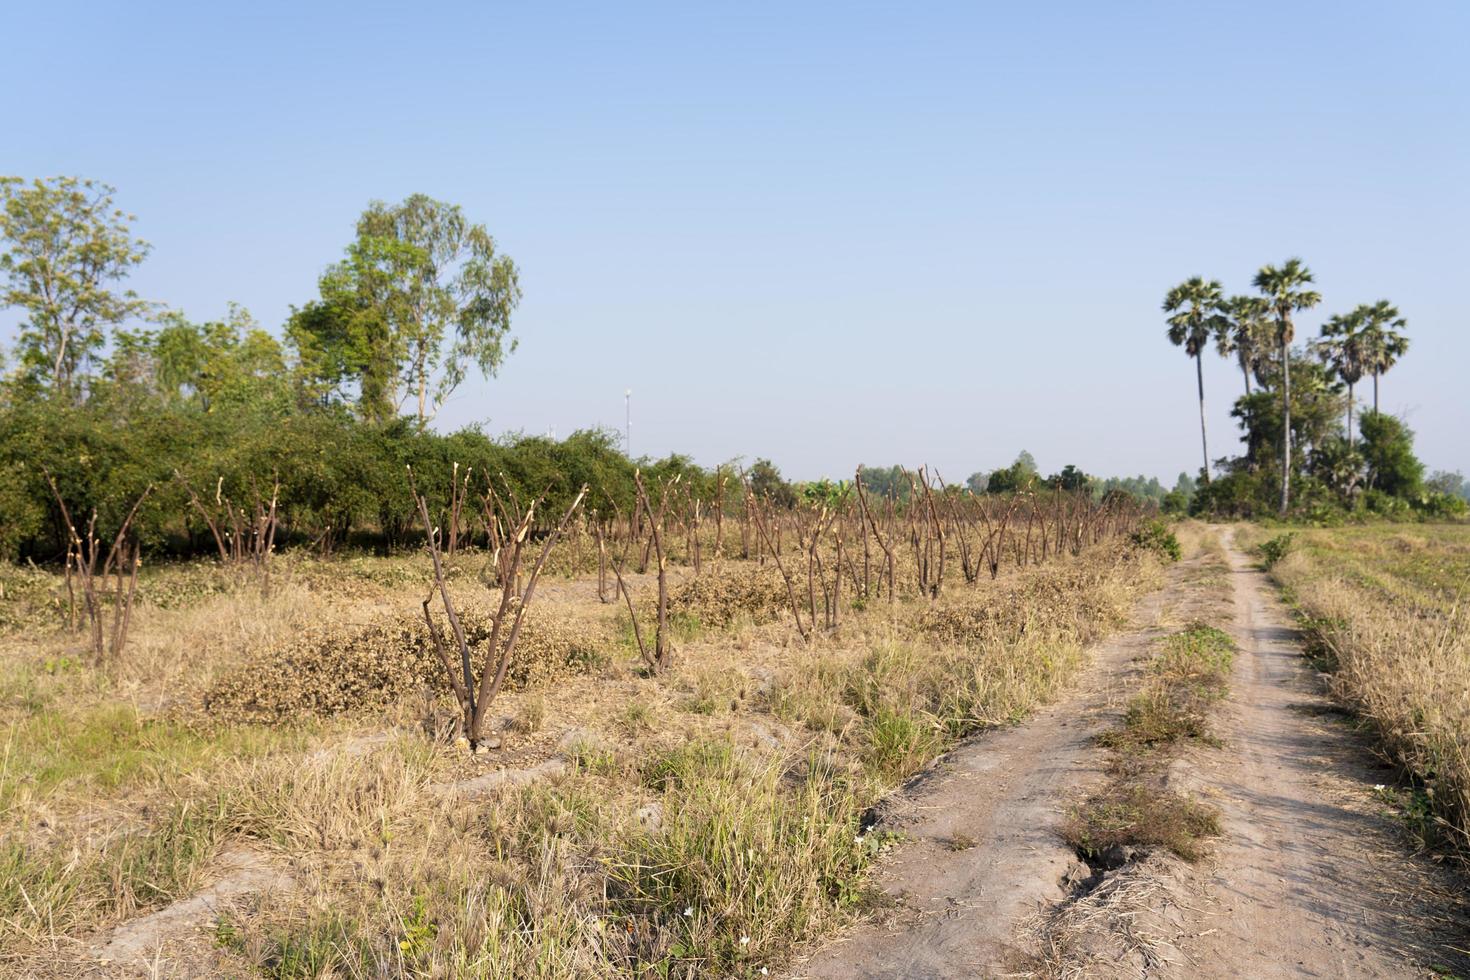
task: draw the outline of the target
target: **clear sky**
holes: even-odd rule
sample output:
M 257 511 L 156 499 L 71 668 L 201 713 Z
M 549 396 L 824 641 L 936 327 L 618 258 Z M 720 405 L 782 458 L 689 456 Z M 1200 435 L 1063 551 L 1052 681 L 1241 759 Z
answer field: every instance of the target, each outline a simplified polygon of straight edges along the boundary
M 1408 316 L 1413 349 L 1384 382 L 1384 408 L 1408 417 L 1430 467 L 1470 469 L 1470 306 L 1470 4 L 1444 3 L 566 4 L 52 3 L 5 5 L 7 101 L 0 133 L 0 171 L 29 176 L 69 173 L 109 181 L 155 251 L 132 280 L 137 291 L 204 320 L 238 300 L 274 330 L 340 254 L 365 203 L 420 192 L 461 204 L 521 266 L 525 298 L 514 323 L 520 346 L 497 379 L 467 381 L 441 415 L 441 428 L 482 421 L 491 432 L 623 424 L 623 389 L 633 388 L 634 453 L 688 452 L 705 464 L 765 454 L 792 477 L 845 476 L 855 463 L 930 462 L 952 481 L 1030 450 L 1046 472 L 1074 462 L 1092 473 L 1173 476 L 1200 464 L 1192 364 L 1165 340 L 1160 298 L 1179 279 L 1205 273 L 1242 292 L 1259 264 L 1301 254 L 1318 274 L 1326 314 L 1387 296 Z M 1234 452 L 1238 372 L 1214 356 L 1205 364 L 1213 456 Z

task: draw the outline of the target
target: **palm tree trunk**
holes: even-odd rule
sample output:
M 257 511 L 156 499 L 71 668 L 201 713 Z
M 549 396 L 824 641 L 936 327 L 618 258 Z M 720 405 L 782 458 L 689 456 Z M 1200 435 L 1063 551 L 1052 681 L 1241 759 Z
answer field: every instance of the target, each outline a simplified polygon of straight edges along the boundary
M 1245 393 L 1248 398 L 1251 394 L 1251 388 L 1250 373 L 1248 361 L 1243 351 L 1238 358 L 1243 375 L 1245 388 Z
M 1210 478 L 1209 461 L 1207 445 L 1205 409 L 1202 374 L 1202 355 L 1197 352 L 1195 356 L 1197 367 L 1197 375 L 1203 459 L 1204 463 L 1203 471 L 1205 484 L 1209 482 Z
M 1347 435 L 1350 451 L 1353 447 L 1354 440 L 1353 427 L 1353 413 L 1354 401 L 1353 392 L 1354 388 L 1353 383 L 1349 382 L 1348 387 L 1347 412 Z
M 1289 350 L 1283 329 L 1280 347 L 1282 366 L 1282 403 L 1283 407 L 1282 460 L 1282 473 L 1280 511 L 1281 516 L 1285 517 L 1288 513 L 1290 497 L 1291 446 L 1290 401 Z
M 1379 373 L 1376 369 L 1373 373 L 1374 411 L 1376 415 L 1379 411 Z

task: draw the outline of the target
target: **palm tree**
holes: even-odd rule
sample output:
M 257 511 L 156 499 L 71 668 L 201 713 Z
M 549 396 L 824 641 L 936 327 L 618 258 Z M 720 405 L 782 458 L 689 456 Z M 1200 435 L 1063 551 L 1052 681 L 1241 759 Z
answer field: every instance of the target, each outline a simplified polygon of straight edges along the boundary
M 1222 287 L 1218 280 L 1205 281 L 1201 276 L 1195 276 L 1168 291 L 1163 302 L 1163 311 L 1172 315 L 1167 318 L 1169 340 L 1176 346 L 1183 345 L 1187 354 L 1196 361 L 1205 482 L 1209 481 L 1209 461 L 1207 445 L 1202 372 L 1202 353 L 1212 336 L 1226 328 L 1226 320 L 1219 313 L 1222 301 Z
M 1374 413 L 1379 412 L 1379 377 L 1393 366 L 1407 351 L 1410 342 L 1401 332 L 1406 326 L 1406 320 L 1400 316 L 1399 310 L 1385 299 L 1371 305 L 1362 305 L 1354 312 L 1360 314 L 1364 320 L 1363 334 L 1364 340 L 1364 367 L 1373 377 Z
M 1332 367 L 1347 387 L 1347 434 L 1349 449 L 1354 443 L 1353 423 L 1354 387 L 1365 371 L 1365 335 L 1363 330 L 1366 320 L 1364 312 L 1368 307 L 1361 306 L 1346 315 L 1335 315 L 1327 320 L 1322 327 L 1322 337 L 1314 347 L 1324 362 Z
M 1265 297 L 1275 320 L 1281 370 L 1282 420 L 1282 475 L 1280 512 L 1285 517 L 1290 503 L 1291 437 L 1289 348 L 1294 337 L 1293 312 L 1316 306 L 1322 298 L 1318 292 L 1304 288 L 1314 282 L 1313 274 L 1301 259 L 1292 257 L 1279 267 L 1264 265 L 1254 277 L 1253 284 Z
M 1258 376 L 1266 355 L 1270 317 L 1269 301 L 1261 297 L 1239 295 L 1230 297 L 1221 305 L 1227 322 L 1217 335 L 1217 351 L 1224 357 L 1235 355 L 1243 374 L 1246 396 L 1251 395 L 1251 379 L 1253 374 Z

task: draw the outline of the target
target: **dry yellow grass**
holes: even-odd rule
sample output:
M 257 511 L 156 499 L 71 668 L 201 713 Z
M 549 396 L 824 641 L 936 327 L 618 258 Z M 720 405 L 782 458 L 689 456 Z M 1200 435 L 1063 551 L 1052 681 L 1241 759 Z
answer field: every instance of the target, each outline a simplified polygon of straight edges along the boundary
M 187 707 L 276 651 L 298 649 L 305 628 L 349 631 L 411 613 L 423 584 L 395 585 L 402 559 L 356 569 L 353 588 L 285 588 L 318 577 L 312 568 L 291 569 L 268 598 L 252 588 L 201 590 L 169 608 L 140 607 L 131 662 L 111 676 L 78 666 L 67 635 L 10 636 L 0 716 L 9 733 L 0 754 L 0 940 L 6 968 L 26 973 L 84 967 L 89 944 L 109 926 L 188 894 L 208 878 L 214 856 L 227 845 L 263 850 L 289 871 L 294 889 L 222 926 L 215 951 L 242 970 L 267 966 L 274 975 L 601 976 L 665 970 L 669 976 L 742 973 L 775 961 L 792 941 L 827 931 L 861 902 L 863 870 L 882 842 L 862 835 L 860 815 L 875 799 L 967 732 L 1017 719 L 1066 684 L 1090 639 L 1120 623 L 1132 599 L 1160 582 L 1155 559 L 1108 544 L 969 588 L 957 582 L 937 603 L 880 601 L 847 614 L 841 631 L 802 645 L 751 582 L 769 576 L 728 561 L 732 581 L 686 590 L 692 602 L 672 672 L 656 680 L 639 675 L 620 606 L 599 604 L 587 579 L 548 582 L 546 614 L 600 631 L 607 666 L 507 694 L 500 704 L 509 745 L 488 764 L 531 767 L 563 754 L 569 769 L 535 784 L 468 798 L 446 789 L 487 769 L 420 733 L 423 696 L 372 701 L 338 718 L 195 726 Z M 727 594 L 756 597 L 732 615 L 694 610 Z
M 1273 566 L 1272 575 L 1283 585 L 1320 648 L 1334 693 L 1370 721 L 1395 759 L 1419 779 L 1428 805 L 1444 820 L 1441 825 L 1463 844 L 1470 840 L 1470 528 L 1463 526 L 1380 526 L 1297 532 L 1285 557 Z M 1268 536 L 1257 532 L 1257 543 Z

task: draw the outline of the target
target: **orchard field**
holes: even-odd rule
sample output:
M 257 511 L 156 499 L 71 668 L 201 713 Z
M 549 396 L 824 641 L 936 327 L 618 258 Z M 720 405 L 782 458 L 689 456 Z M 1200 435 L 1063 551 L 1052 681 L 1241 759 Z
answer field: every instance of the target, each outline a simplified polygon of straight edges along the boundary
M 279 554 L 144 565 L 135 579 L 12 565 L 3 577 L 3 763 L 0 767 L 0 925 L 6 968 L 18 974 L 82 974 L 94 969 L 299 976 L 750 975 L 783 963 L 793 950 L 859 917 L 873 896 L 866 874 L 890 840 L 873 826 L 872 806 L 960 739 L 1018 721 L 1066 688 L 1094 640 L 1124 624 L 1133 601 L 1159 584 L 1172 538 L 1129 499 L 1065 494 L 989 499 L 942 491 L 901 504 L 850 491 L 833 501 L 782 508 L 754 496 L 713 516 L 671 481 L 640 491 L 637 515 L 605 517 L 576 506 L 533 535 L 510 495 L 447 499 L 433 543 L 388 556 Z M 459 633 L 479 723 L 470 739 Z M 122 646 L 113 646 L 120 614 L 129 620 Z M 496 697 L 478 684 L 502 674 Z M 94 647 L 91 608 L 104 638 Z

